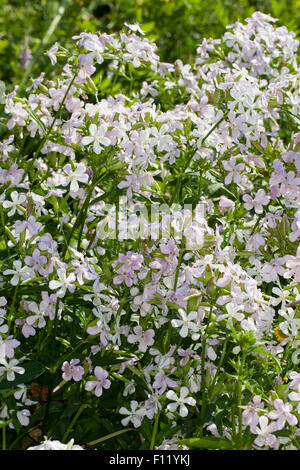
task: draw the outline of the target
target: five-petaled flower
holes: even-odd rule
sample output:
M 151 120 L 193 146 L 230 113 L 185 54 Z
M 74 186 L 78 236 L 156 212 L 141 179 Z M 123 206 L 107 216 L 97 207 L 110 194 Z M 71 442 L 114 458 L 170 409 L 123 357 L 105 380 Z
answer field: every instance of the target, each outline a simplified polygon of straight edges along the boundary
M 181 337 L 186 338 L 190 332 L 193 340 L 197 340 L 200 336 L 199 331 L 198 318 L 198 314 L 195 310 L 187 314 L 184 309 L 180 308 L 177 310 L 181 317 L 181 319 L 173 319 L 171 322 L 172 326 L 176 328 L 180 328 L 179 333 Z
M 111 140 L 104 135 L 107 133 L 107 127 L 103 124 L 98 127 L 94 124 L 90 124 L 89 129 L 90 135 L 88 136 L 83 137 L 81 143 L 84 145 L 89 145 L 93 142 L 93 150 L 96 154 L 100 154 L 103 149 L 100 144 L 104 145 L 102 146 L 107 146 L 111 145 Z
M 180 388 L 180 394 L 179 398 L 173 390 L 169 390 L 166 395 L 168 399 L 173 401 L 174 402 L 167 405 L 167 409 L 172 413 L 176 411 L 179 406 L 179 415 L 182 417 L 186 417 L 188 414 L 188 409 L 186 405 L 194 406 L 196 404 L 196 400 L 192 397 L 188 396 L 190 392 L 186 386 Z
M 140 325 L 136 326 L 133 328 L 135 334 L 130 334 L 127 339 L 129 343 L 134 343 L 138 342 L 139 343 L 138 347 L 139 351 L 144 352 L 146 352 L 147 348 L 152 345 L 154 344 L 154 337 L 155 333 L 153 329 L 149 329 L 145 331 L 144 332 L 142 328 Z
M 50 289 L 59 289 L 56 293 L 57 296 L 61 298 L 65 296 L 67 288 L 72 294 L 74 292 L 76 287 L 73 283 L 76 279 L 75 274 L 71 272 L 67 277 L 66 270 L 62 268 L 58 268 L 60 269 L 57 269 L 57 274 L 59 278 L 59 280 L 51 280 L 49 284 Z
M 89 178 L 88 174 L 86 172 L 86 168 L 85 164 L 81 162 L 77 166 L 74 171 L 71 165 L 70 164 L 66 164 L 63 168 L 63 170 L 66 174 L 66 180 L 64 184 L 66 185 L 70 183 L 70 191 L 75 192 L 79 191 L 79 186 L 78 182 L 87 183 Z
M 90 380 L 86 382 L 85 386 L 85 390 L 89 391 L 93 389 L 95 389 L 95 394 L 97 397 L 101 396 L 103 392 L 103 388 L 105 389 L 109 389 L 111 385 L 111 381 L 107 378 L 109 374 L 108 373 L 108 372 L 101 367 L 100 366 L 96 366 L 94 370 L 95 378 L 95 380 Z
M 22 374 L 21 375 L 25 373 L 25 369 L 22 367 L 18 366 L 19 362 L 17 359 L 12 359 L 8 362 L 7 360 L 2 358 L 0 361 L 1 366 L 0 367 L 0 376 L 4 374 L 6 371 L 6 377 L 8 381 L 14 381 L 15 379 L 15 373 L 20 374 Z
M 138 408 L 139 404 L 137 401 L 133 400 L 131 402 L 130 401 L 131 411 L 127 410 L 125 407 L 121 407 L 119 411 L 120 414 L 127 415 L 126 417 L 121 420 L 121 422 L 123 426 L 127 426 L 130 421 L 131 421 L 135 428 L 139 427 L 140 426 L 145 415 L 145 410 L 141 408 Z

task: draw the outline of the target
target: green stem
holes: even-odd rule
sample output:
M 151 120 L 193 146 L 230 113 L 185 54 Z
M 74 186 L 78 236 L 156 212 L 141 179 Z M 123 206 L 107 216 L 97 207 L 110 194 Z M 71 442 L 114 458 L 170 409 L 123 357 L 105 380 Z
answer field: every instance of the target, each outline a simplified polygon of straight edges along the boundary
M 78 225 L 80 221 L 81 216 L 84 214 L 83 221 L 83 223 L 81 227 L 77 246 L 79 247 L 80 245 L 83 229 L 85 221 L 85 216 L 87 212 L 89 203 L 94 189 L 95 187 L 99 182 L 101 180 L 110 173 L 106 172 L 105 172 L 93 183 L 92 183 L 88 193 L 80 211 L 76 218 L 76 219 L 71 230 L 71 232 L 65 246 L 63 253 L 63 261 L 65 258 L 66 254 L 68 250 L 69 244 L 72 238 L 75 229 Z
M 294 114 L 285 107 L 283 106 L 280 108 L 285 112 L 289 114 L 299 120 L 300 120 L 299 116 L 298 116 Z
M 81 249 L 80 248 L 81 240 L 82 239 L 83 231 L 87 214 L 89 202 L 92 195 L 92 192 L 90 192 L 87 199 L 87 203 L 85 200 L 85 207 L 83 215 L 83 220 L 80 228 L 79 237 L 78 235 L 77 250 Z
M 130 428 L 126 428 L 128 429 L 125 429 L 111 433 L 105 436 L 88 443 L 90 446 L 95 445 L 111 438 L 115 437 L 119 435 L 130 431 L 134 431 L 138 432 L 138 430 L 136 429 Z
M 20 283 L 19 285 L 18 283 L 15 289 L 13 298 L 12 303 L 10 309 L 8 321 L 8 333 L 10 330 L 10 328 L 13 317 L 13 310 L 15 306 L 17 295 Z
M 189 158 L 187 160 L 184 168 L 182 172 L 179 176 L 176 185 L 174 192 L 172 196 L 170 204 L 171 204 L 175 201 L 177 202 L 180 198 L 180 194 L 183 177 L 185 172 L 189 166 L 194 156 L 194 152 L 192 150 L 194 149 L 191 149 L 191 153 Z M 204 137 L 201 142 L 202 146 L 206 140 L 225 118 L 227 115 L 229 111 L 227 110 L 223 115 L 212 127 L 207 133 Z
M 259 224 L 263 216 L 263 214 L 260 214 L 258 217 L 256 222 L 250 234 L 250 238 L 252 236 Z
M 89 203 L 94 187 L 94 185 L 92 184 L 84 202 L 80 211 L 79 212 L 73 225 L 64 250 L 63 255 L 63 261 L 68 250 L 69 245 L 76 227 L 78 226 L 81 216 L 87 212 L 88 203 Z M 83 225 L 80 230 L 80 236 L 78 240 L 78 246 L 80 243 L 83 229 L 85 218 L 84 216 L 83 218 Z
M 6 247 L 7 250 L 8 248 L 8 244 L 7 235 L 5 229 L 5 222 L 2 208 L 0 207 L 1 224 L 1 225 L 3 228 L 4 239 Z
M 232 427 L 232 441 L 235 442 L 236 436 L 235 416 L 235 410 L 236 406 L 235 405 L 234 400 L 233 398 L 231 409 Z
M 238 437 L 237 442 L 238 448 L 240 448 L 241 450 L 243 437 L 242 422 L 242 408 L 240 407 L 242 403 L 242 387 L 243 375 L 243 371 L 245 360 L 245 354 L 242 354 L 242 356 L 240 368 L 238 377 L 237 390 L 237 404 L 238 424 Z
M 154 425 L 151 439 L 150 448 L 149 450 L 153 450 L 154 448 L 156 438 L 158 427 L 158 426 L 160 415 L 161 410 L 158 410 L 158 413 L 157 413 Z
M 183 237 L 182 240 L 178 262 L 176 269 L 175 277 L 174 281 L 174 285 L 173 289 L 175 293 L 176 290 L 178 281 L 179 273 L 180 268 L 183 255 L 184 251 L 183 246 L 185 242 L 185 237 Z
M 238 427 L 237 444 L 237 448 L 240 449 L 241 449 L 242 436 L 242 409 L 238 407 L 241 403 L 241 383 L 240 379 L 238 379 L 237 388 L 237 407 L 238 423 Z
M 228 341 L 226 340 L 224 344 L 223 349 L 222 351 L 220 360 L 218 364 L 216 372 L 213 379 L 212 383 L 210 387 L 210 392 L 212 392 L 216 382 L 219 373 L 225 357 L 226 352 L 226 348 L 227 344 Z
M 211 305 L 209 314 L 204 334 L 203 335 L 202 347 L 201 356 L 201 394 L 202 400 L 200 416 L 200 424 L 201 422 L 199 433 L 199 437 L 203 437 L 203 430 L 205 418 L 206 410 L 206 396 L 205 375 L 205 355 L 207 334 L 207 330 L 209 325 L 212 313 L 212 305 Z
M 182 179 L 183 175 L 181 174 L 180 174 L 177 180 L 177 181 L 174 192 L 171 199 L 170 204 L 171 206 L 174 202 L 178 202 L 181 189 Z
M 53 326 L 54 330 L 54 338 L 56 335 L 57 325 L 58 317 L 58 313 L 60 298 L 57 298 L 56 303 L 55 311 L 55 315 L 53 323 L 50 325 Z
M 225 118 L 229 112 L 229 110 L 227 110 L 223 115 L 217 122 L 209 131 L 205 136 L 202 141 L 201 144 L 202 145 L 211 134 L 219 125 Z
M 117 198 L 116 203 L 116 210 L 115 227 L 115 248 L 117 249 L 118 244 L 119 230 L 119 198 Z
M 82 413 L 88 405 L 86 404 L 82 404 L 78 410 L 70 424 L 67 429 L 62 439 L 62 442 L 65 443 L 68 436 L 72 430 L 73 427 L 76 422 Z
M 111 94 L 118 78 L 119 76 L 119 70 L 120 72 L 119 67 L 117 71 L 114 76 L 114 77 L 111 81 L 111 85 L 110 87 L 109 94 Z
M 2 427 L 2 450 L 6 450 L 6 425 L 5 423 Z

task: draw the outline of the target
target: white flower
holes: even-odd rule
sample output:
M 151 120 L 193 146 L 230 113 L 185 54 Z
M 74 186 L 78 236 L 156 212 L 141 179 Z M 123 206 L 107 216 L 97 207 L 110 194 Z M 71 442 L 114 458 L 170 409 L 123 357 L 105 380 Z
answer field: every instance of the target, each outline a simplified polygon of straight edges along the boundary
M 27 396 L 27 386 L 24 384 L 20 384 L 19 386 L 18 384 L 18 389 L 14 394 L 15 399 L 17 400 L 21 400 L 23 403 L 26 400 Z
M 68 444 L 64 444 L 57 440 L 52 441 L 46 437 L 44 437 L 44 441 L 39 445 L 26 448 L 28 449 L 26 450 L 84 450 L 82 447 L 78 445 L 74 445 L 74 439 L 71 439 Z
M 28 306 L 29 310 L 35 314 L 26 318 L 26 323 L 31 326 L 35 324 L 38 328 L 43 328 L 46 324 L 45 318 L 44 317 L 48 315 L 48 305 L 49 305 L 47 301 L 41 301 L 39 308 L 38 306 L 35 302 L 31 302 Z
M 290 278 L 293 274 L 295 277 L 295 281 L 298 282 L 300 281 L 300 245 L 297 250 L 296 255 L 295 257 L 291 255 L 287 255 L 286 267 L 290 269 L 286 271 L 283 276 L 285 278 Z
M 50 58 L 52 66 L 54 66 L 56 64 L 57 60 L 56 54 L 58 50 L 58 43 L 56 42 L 45 54 Z
M 5 360 L 5 358 L 7 355 L 6 347 L 6 343 L 3 340 L 1 336 L 0 337 L 0 363 Z
M 132 24 L 124 23 L 124 25 L 128 27 L 131 31 L 135 32 L 139 32 L 141 35 L 145 35 L 145 32 L 140 28 L 139 24 Z
M 164 151 L 168 151 L 172 150 L 175 146 L 175 144 L 172 138 L 169 134 L 165 134 L 170 131 L 169 130 L 169 126 L 167 124 L 163 124 L 160 129 L 155 128 L 157 127 L 152 127 L 151 130 L 151 134 L 155 137 L 151 139 L 153 144 L 157 146 L 157 149 L 159 152 Z
M 193 406 L 196 404 L 196 400 L 192 397 L 188 397 L 189 391 L 187 387 L 182 387 L 180 390 L 180 396 L 179 398 L 173 390 L 169 390 L 166 395 L 166 396 L 169 400 L 173 400 L 174 402 L 167 405 L 167 409 L 171 412 L 175 412 L 179 405 L 179 415 L 182 417 L 186 417 L 188 414 L 188 409 L 185 404 Z
M 18 260 L 13 262 L 13 265 L 14 269 L 8 269 L 3 272 L 4 275 L 9 275 L 13 274 L 13 276 L 10 282 L 12 285 L 16 286 L 20 281 L 25 280 L 30 278 L 31 274 L 31 270 L 30 268 L 26 266 L 22 267 L 22 262 Z
M 26 199 L 26 195 L 23 193 L 18 193 L 17 191 L 13 191 L 10 195 L 12 200 L 12 202 L 5 200 L 3 203 L 3 207 L 6 209 L 10 208 L 10 210 L 8 214 L 9 217 L 14 215 L 17 210 L 18 215 L 23 215 L 23 211 L 19 208 L 16 206 L 21 206 L 22 204 Z
M 232 324 L 233 319 L 235 319 L 240 322 L 241 321 L 244 319 L 244 314 L 239 311 L 243 309 L 243 306 L 241 305 L 236 305 L 232 302 L 230 302 L 226 304 L 226 306 L 227 314 L 222 314 L 218 316 L 218 321 L 220 321 L 224 319 L 225 318 L 229 318 L 230 323 Z
M 188 336 L 189 331 L 190 329 L 192 333 L 191 335 L 193 340 L 197 340 L 200 336 L 197 332 L 199 331 L 199 327 L 197 323 L 194 321 L 197 321 L 198 315 L 196 311 L 192 311 L 187 315 L 185 311 L 181 308 L 177 310 L 182 319 L 181 320 L 177 319 L 173 319 L 171 322 L 172 326 L 176 328 L 180 328 L 181 326 L 180 333 L 179 331 L 180 336 L 184 338 Z
M 70 189 L 73 192 L 77 192 L 79 189 L 78 181 L 80 182 L 87 183 L 89 178 L 87 173 L 86 172 L 86 167 L 83 163 L 79 163 L 75 170 L 73 172 L 72 167 L 69 163 L 63 167 L 63 171 L 67 174 L 66 181 L 64 185 L 67 185 L 71 182 Z
M 29 418 L 31 414 L 29 410 L 25 409 L 22 410 L 17 412 L 17 417 L 21 425 L 26 426 L 29 424 Z
M 125 407 L 121 407 L 120 411 L 119 412 L 124 415 L 128 415 L 128 416 L 121 420 L 121 422 L 123 426 L 127 426 L 129 422 L 133 422 L 132 423 L 136 429 L 138 427 L 141 425 L 144 415 L 145 417 L 145 412 L 142 408 L 137 410 L 138 406 L 138 402 L 134 400 L 130 402 L 131 410 L 131 411 L 127 410 Z
M 297 410 L 300 415 L 300 384 L 299 382 L 298 387 L 298 392 L 294 392 L 289 393 L 288 398 L 292 401 L 294 401 L 299 402 L 297 405 Z
M 277 298 L 271 299 L 271 302 L 272 306 L 276 306 L 280 303 L 282 303 L 281 307 L 284 308 L 287 300 L 286 301 L 286 296 L 290 295 L 289 294 L 289 291 L 285 290 L 283 290 L 277 287 L 273 287 L 272 289 L 272 293 L 278 296 Z
M 102 150 L 101 144 L 105 146 L 109 146 L 111 143 L 110 139 L 108 139 L 105 135 L 107 131 L 107 127 L 104 125 L 100 125 L 99 129 L 95 124 L 91 124 L 89 127 L 90 136 L 86 136 L 82 138 L 82 141 L 81 141 L 83 145 L 88 145 L 92 143 L 93 143 L 93 150 L 96 154 L 100 154 Z
M 288 307 L 286 311 L 282 310 L 279 310 L 278 314 L 287 320 L 285 321 L 280 323 L 280 329 L 284 334 L 290 336 L 288 335 L 296 336 L 298 332 L 300 325 L 300 320 L 299 318 L 295 318 L 295 313 L 293 309 Z
M 1 359 L 0 364 L 3 364 L 3 366 L 0 366 L 0 376 L 4 374 L 6 371 L 7 375 L 7 381 L 11 381 L 15 380 L 15 373 L 20 374 L 22 374 L 21 375 L 25 373 L 25 369 L 16 365 L 20 362 L 16 359 L 11 359 L 8 363 L 5 359 Z
M 64 297 L 67 289 L 72 293 L 75 291 L 76 285 L 72 284 L 76 279 L 76 278 L 73 272 L 68 276 L 67 277 L 65 269 L 61 268 L 56 271 L 60 280 L 51 280 L 49 284 L 50 289 L 60 289 L 55 294 L 59 297 Z

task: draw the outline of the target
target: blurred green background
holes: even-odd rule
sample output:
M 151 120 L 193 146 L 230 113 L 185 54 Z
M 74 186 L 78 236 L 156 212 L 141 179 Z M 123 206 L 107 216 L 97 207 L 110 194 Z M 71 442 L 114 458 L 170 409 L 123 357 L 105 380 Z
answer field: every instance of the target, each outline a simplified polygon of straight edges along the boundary
M 0 79 L 11 85 L 21 82 L 25 74 L 36 77 L 43 71 L 47 72 L 51 65 L 48 57 L 43 54 L 56 41 L 66 47 L 72 47 L 72 37 L 82 31 L 97 32 L 115 32 L 122 29 L 124 22 L 132 23 L 136 22 L 140 23 L 151 39 L 155 40 L 159 48 L 158 52 L 163 62 L 171 62 L 179 58 L 184 62 L 189 62 L 195 53 L 197 46 L 203 37 L 220 37 L 228 24 L 247 18 L 255 11 L 259 10 L 279 19 L 277 25 L 284 25 L 299 36 L 300 28 L 300 0 L 128 0 L 66 0 L 62 1 L 28 0 L 12 1 L 0 0 Z

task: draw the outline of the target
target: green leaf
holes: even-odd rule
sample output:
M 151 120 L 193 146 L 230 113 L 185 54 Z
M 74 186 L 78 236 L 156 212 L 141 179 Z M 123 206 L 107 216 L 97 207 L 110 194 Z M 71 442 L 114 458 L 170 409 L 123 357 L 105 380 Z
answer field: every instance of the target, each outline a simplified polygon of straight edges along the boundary
M 251 350 L 251 353 L 257 352 L 258 353 L 263 354 L 272 358 L 276 363 L 279 369 L 281 368 L 280 361 L 274 355 L 270 353 L 271 352 L 265 349 L 261 346 L 258 347 L 255 347 L 255 348 Z
M 172 309 L 178 310 L 180 307 L 180 306 L 172 302 L 167 301 L 166 304 L 166 305 Z
M 219 438 L 212 436 L 208 436 L 210 437 L 185 439 L 178 441 L 176 441 L 176 444 L 186 445 L 190 448 L 208 449 L 221 450 L 230 450 L 234 449 L 233 445 L 230 441 L 225 439 Z
M 25 369 L 25 373 L 21 375 L 19 374 L 15 374 L 15 381 L 9 381 L 5 380 L 1 381 L 0 386 L 0 391 L 9 390 L 15 388 L 20 384 L 25 384 L 30 382 L 34 379 L 40 376 L 46 369 L 46 367 L 38 362 L 34 361 L 26 362 L 20 365 Z
M 205 193 L 209 195 L 213 195 L 215 193 L 221 188 L 224 186 L 222 183 L 220 183 L 216 182 L 209 185 L 205 188 Z

